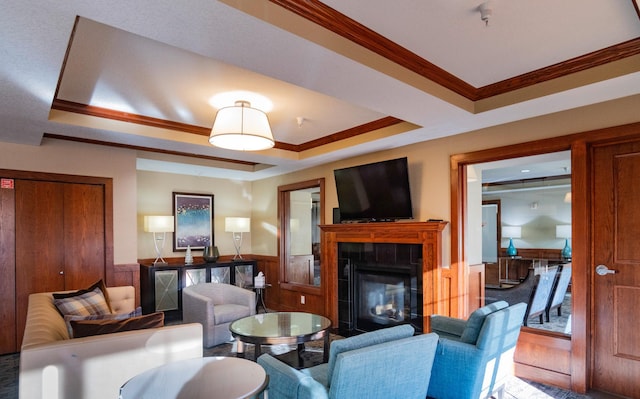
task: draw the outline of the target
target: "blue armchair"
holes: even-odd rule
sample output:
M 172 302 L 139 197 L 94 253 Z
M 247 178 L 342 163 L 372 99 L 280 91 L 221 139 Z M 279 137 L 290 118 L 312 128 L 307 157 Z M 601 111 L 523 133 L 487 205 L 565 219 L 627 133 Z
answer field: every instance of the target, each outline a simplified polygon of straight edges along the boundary
M 440 335 L 428 391 L 428 397 L 438 399 L 467 399 L 490 398 L 495 391 L 502 399 L 506 380 L 513 372 L 513 356 L 527 306 L 524 302 L 508 306 L 507 302 L 499 301 L 481 308 L 472 313 L 467 321 L 436 315 L 431 316 L 431 330 Z
M 319 399 L 323 398 L 344 399 L 362 398 L 371 399 L 387 399 L 391 397 L 425 399 L 427 392 L 438 338 L 436 334 L 413 335 L 415 330 L 409 325 L 401 325 L 334 341 L 331 344 L 328 363 L 300 370 L 295 369 L 267 354 L 260 356 L 257 361 L 266 371 L 269 377 L 268 395 L 269 399 Z

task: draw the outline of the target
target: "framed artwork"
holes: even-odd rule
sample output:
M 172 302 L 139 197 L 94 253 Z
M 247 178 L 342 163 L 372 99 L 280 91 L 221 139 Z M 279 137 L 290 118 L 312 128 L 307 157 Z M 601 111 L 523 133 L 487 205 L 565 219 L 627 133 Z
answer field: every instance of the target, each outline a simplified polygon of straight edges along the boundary
M 190 246 L 191 250 L 198 249 L 202 249 L 206 246 L 214 245 L 213 222 L 214 207 L 213 200 L 214 196 L 205 194 L 194 194 L 173 192 L 173 203 L 174 229 L 173 252 L 184 251 Z

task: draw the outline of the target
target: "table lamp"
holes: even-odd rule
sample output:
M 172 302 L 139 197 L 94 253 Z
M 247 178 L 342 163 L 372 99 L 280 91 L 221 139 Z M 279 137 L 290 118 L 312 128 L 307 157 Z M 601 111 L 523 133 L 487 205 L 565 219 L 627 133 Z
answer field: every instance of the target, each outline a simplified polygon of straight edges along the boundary
M 509 246 L 507 249 L 506 254 L 509 256 L 517 256 L 517 250 L 513 243 L 513 238 L 521 238 L 521 226 L 502 226 L 502 237 L 508 237 L 510 241 L 509 242 Z
M 155 250 L 157 256 L 154 262 L 154 265 L 167 265 L 167 262 L 162 257 L 162 252 L 166 238 L 166 232 L 174 232 L 174 216 L 144 216 L 144 231 L 153 233 Z
M 242 233 L 250 233 L 250 218 L 238 217 L 225 217 L 225 232 L 232 232 L 234 245 L 236 252 L 236 254 L 232 260 L 243 259 L 240 253 L 240 249 L 242 244 Z
M 572 251 L 568 241 L 572 236 L 571 225 L 556 225 L 556 238 L 565 238 L 565 245 L 561 253 L 563 258 L 568 259 L 572 258 Z

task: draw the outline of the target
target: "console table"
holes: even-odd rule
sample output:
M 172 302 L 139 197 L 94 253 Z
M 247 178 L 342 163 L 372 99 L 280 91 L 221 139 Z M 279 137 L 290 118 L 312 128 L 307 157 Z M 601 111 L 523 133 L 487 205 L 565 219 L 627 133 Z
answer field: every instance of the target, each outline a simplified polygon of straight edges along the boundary
M 140 264 L 140 281 L 141 303 L 143 313 L 148 314 L 157 311 L 164 311 L 166 320 L 182 320 L 182 289 L 188 286 L 208 282 L 232 284 L 248 289 L 254 285 L 254 278 L 257 274 L 257 262 L 250 260 L 239 260 L 211 263 L 185 264 L 155 265 L 151 264 Z

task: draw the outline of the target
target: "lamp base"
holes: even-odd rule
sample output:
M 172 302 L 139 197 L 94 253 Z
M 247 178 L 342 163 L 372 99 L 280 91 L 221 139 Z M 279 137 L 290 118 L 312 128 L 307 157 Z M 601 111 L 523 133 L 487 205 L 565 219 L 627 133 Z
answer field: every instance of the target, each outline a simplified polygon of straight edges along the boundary
M 153 262 L 154 267 L 155 266 L 168 266 L 168 262 L 167 262 L 163 260 L 157 260 Z
M 506 251 L 506 254 L 509 256 L 516 256 L 517 254 L 517 250 L 513 244 L 513 242 L 511 238 L 510 237 L 510 241 L 509 246 Z
M 571 248 L 568 243 L 568 239 L 566 239 L 565 244 L 565 246 L 562 251 L 562 257 L 566 259 L 570 259 L 572 256 L 572 252 Z
M 235 232 L 237 233 L 233 233 L 234 242 L 234 246 L 236 251 L 236 253 L 232 260 L 235 261 L 239 260 L 243 260 L 243 259 L 240 253 L 242 242 L 242 232 Z

